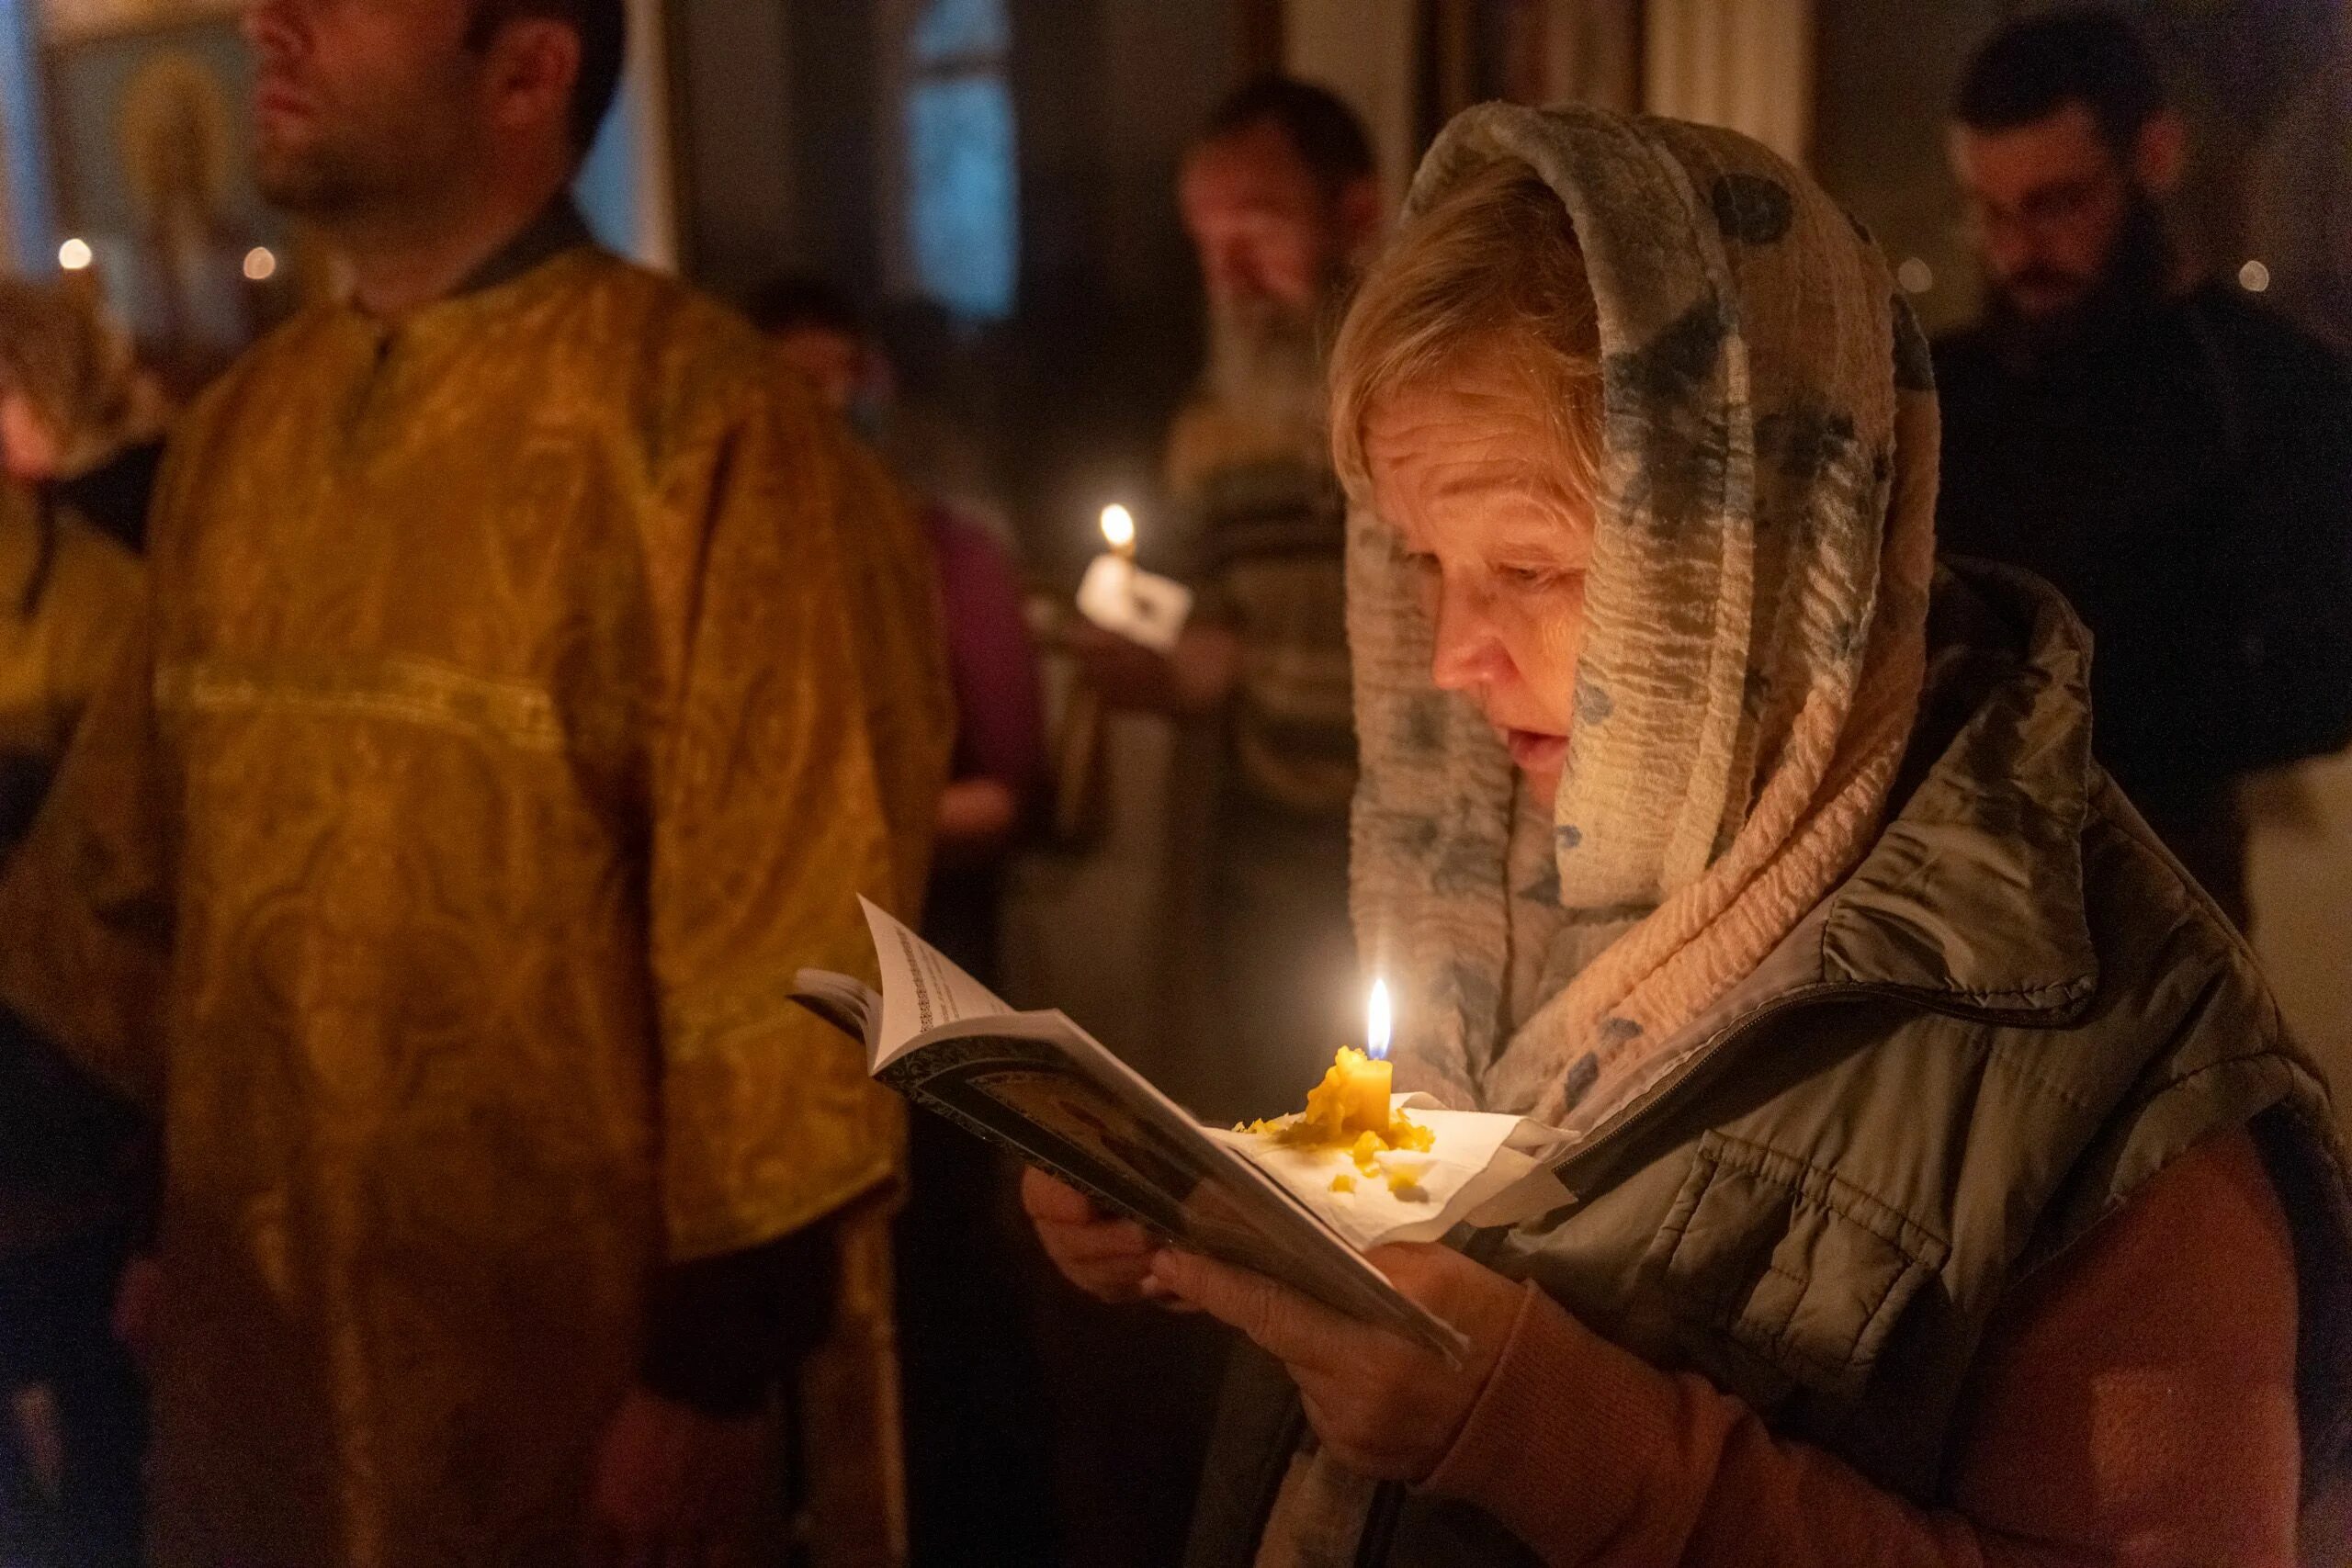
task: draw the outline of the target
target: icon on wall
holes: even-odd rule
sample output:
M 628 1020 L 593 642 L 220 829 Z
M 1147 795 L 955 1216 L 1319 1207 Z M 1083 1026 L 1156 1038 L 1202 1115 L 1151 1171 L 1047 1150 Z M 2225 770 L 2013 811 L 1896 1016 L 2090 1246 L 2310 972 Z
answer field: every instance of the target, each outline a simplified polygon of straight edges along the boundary
M 168 25 L 118 29 L 56 42 L 46 54 L 57 199 L 62 226 L 88 243 L 106 295 L 150 359 L 174 379 L 202 380 L 248 345 L 277 311 L 285 284 L 273 260 L 288 249 L 284 221 L 265 206 L 253 182 L 250 116 L 253 66 L 234 16 Z M 266 268 L 252 264 L 256 254 L 274 258 Z

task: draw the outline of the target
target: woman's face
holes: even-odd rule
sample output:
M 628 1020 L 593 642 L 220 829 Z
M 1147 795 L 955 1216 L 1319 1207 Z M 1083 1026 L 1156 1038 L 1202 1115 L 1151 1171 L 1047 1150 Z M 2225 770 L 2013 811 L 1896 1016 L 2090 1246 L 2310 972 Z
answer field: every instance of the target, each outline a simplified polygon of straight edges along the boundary
M 1431 680 L 1442 690 L 1463 693 L 1477 705 L 1542 800 L 1555 793 L 1566 753 L 1593 534 L 1590 505 L 1568 481 L 1555 433 L 1532 389 L 1498 363 L 1474 361 L 1454 373 L 1386 397 L 1373 405 L 1365 423 L 1365 453 L 1379 514 L 1400 531 L 1436 626 Z

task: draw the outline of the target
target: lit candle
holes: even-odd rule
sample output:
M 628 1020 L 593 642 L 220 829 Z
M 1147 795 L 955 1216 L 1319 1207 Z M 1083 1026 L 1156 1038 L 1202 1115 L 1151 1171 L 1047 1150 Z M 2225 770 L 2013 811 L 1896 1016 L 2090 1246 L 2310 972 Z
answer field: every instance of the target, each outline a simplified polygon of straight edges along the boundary
M 1103 507 L 1100 521 L 1101 530 L 1119 567 L 1118 590 L 1125 595 L 1131 611 L 1135 604 L 1135 558 L 1136 532 L 1132 513 L 1124 504 L 1114 503 Z
M 1123 504 L 1114 503 L 1103 508 L 1099 525 L 1105 538 L 1114 554 L 1132 562 L 1136 548 L 1136 525 L 1131 512 Z
M 1365 1133 L 1385 1138 L 1389 1127 L 1390 1064 L 1351 1047 L 1341 1047 L 1321 1083 L 1308 1092 L 1301 1130 L 1321 1142 L 1346 1143 Z
M 1345 1076 L 1345 1131 L 1368 1132 L 1385 1137 L 1389 1131 L 1393 1069 L 1388 1058 L 1392 1029 L 1391 1002 L 1385 980 L 1375 980 L 1367 999 L 1365 1052 L 1342 1051 L 1333 1071 Z
M 1367 1006 L 1367 1050 L 1341 1047 L 1321 1084 L 1309 1092 L 1303 1120 L 1323 1139 L 1340 1143 L 1367 1134 L 1384 1141 L 1390 1135 L 1392 1068 L 1387 1057 L 1391 1031 L 1390 1000 L 1385 982 L 1375 982 Z
M 1077 602 L 1080 610 L 1092 624 L 1164 655 L 1171 651 L 1179 640 L 1193 604 L 1192 592 L 1182 583 L 1141 570 L 1136 560 L 1138 530 L 1134 513 L 1125 505 L 1115 502 L 1102 507 L 1099 522 L 1108 549 L 1095 556 L 1082 579 Z
M 1264 1134 L 1283 1146 L 1346 1149 L 1359 1169 L 1368 1175 L 1380 1168 L 1377 1157 L 1385 1151 L 1428 1152 L 1434 1145 L 1432 1130 L 1392 1110 L 1393 1076 L 1389 1055 L 1393 1027 L 1392 1001 L 1385 981 L 1375 981 L 1366 1001 L 1366 1049 L 1341 1046 L 1321 1082 L 1308 1092 L 1305 1110 L 1292 1117 L 1238 1124 L 1235 1131 Z M 1391 1169 L 1391 1188 L 1400 1190 L 1418 1179 L 1419 1168 Z M 1352 1179 L 1343 1174 L 1333 1181 L 1334 1191 L 1352 1190 Z

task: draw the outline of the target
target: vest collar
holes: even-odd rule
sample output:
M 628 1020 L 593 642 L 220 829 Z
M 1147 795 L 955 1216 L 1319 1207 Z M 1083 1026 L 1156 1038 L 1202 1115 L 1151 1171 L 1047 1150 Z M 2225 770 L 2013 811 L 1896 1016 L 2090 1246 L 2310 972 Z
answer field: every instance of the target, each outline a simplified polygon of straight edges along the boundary
M 1899 991 L 1940 1010 L 2064 1021 L 2089 1002 L 2099 971 L 2085 910 L 2082 840 L 2094 776 L 2087 685 L 2089 637 L 2055 592 L 2026 574 L 1968 561 L 1940 572 L 1930 618 L 1928 684 L 1905 778 L 1915 782 L 1864 862 L 1826 904 L 1814 982 Z
M 2088 634 L 2057 593 L 2026 573 L 1969 561 L 1939 570 L 1928 623 L 1928 677 L 1912 747 L 1896 790 L 1894 815 L 1853 876 L 1804 917 L 1758 967 L 1685 1027 L 1679 1049 L 1663 1054 L 1654 1079 L 1600 1122 L 1556 1172 L 1575 1190 L 1600 1185 L 1623 1132 L 1669 1099 L 1685 1081 L 1730 1059 L 1723 1054 L 1761 1016 L 1847 993 L 1898 998 L 1928 1010 L 2010 1022 L 2063 1026 L 2080 1017 L 2096 993 L 2099 970 L 2086 916 L 2082 842 L 2094 773 L 2089 752 Z

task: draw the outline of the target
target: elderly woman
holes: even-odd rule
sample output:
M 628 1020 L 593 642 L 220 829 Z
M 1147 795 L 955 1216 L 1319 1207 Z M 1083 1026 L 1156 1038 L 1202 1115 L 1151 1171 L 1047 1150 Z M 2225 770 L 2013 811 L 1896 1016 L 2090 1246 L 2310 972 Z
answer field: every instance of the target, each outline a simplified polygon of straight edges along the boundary
M 1230 1387 L 1193 1536 L 1194 1564 L 2292 1562 L 2301 1483 L 2342 1450 L 2347 1190 L 2319 1082 L 2287 1043 L 2245 951 L 2089 759 L 2085 634 L 2062 602 L 2023 576 L 1931 566 L 1936 423 L 1925 349 L 1870 242 L 1801 174 L 1734 134 L 1665 122 L 1489 106 L 1450 127 L 1420 172 L 1406 229 L 1358 295 L 1333 355 L 1333 444 L 1362 514 L 1351 543 L 1351 613 L 1363 757 L 1351 875 L 1361 945 L 1409 998 L 1399 1042 L 1420 1084 L 1462 1105 L 1536 1115 L 1578 1139 L 1558 1171 L 1575 1201 L 1532 1224 L 1374 1259 L 1469 1341 L 1457 1367 L 1208 1259 L 1163 1251 L 1038 1177 L 1026 1201 L 1063 1271 L 1102 1297 L 1181 1297 L 1257 1342 Z

